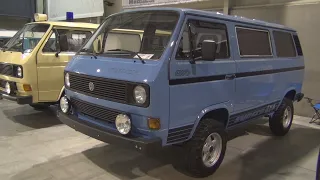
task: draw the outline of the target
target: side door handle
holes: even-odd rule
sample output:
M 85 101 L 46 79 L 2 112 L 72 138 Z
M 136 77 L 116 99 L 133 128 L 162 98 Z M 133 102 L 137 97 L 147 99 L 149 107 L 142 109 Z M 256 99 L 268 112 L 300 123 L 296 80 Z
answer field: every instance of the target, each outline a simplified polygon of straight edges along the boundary
M 232 80 L 236 78 L 235 74 L 229 74 L 225 76 L 225 79 L 228 80 Z

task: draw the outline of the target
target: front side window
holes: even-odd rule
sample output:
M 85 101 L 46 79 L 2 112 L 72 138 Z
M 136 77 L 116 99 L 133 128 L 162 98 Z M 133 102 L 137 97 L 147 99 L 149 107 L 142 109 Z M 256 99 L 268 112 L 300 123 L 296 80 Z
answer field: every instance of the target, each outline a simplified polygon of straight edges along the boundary
M 59 29 L 54 31 L 48 40 L 43 49 L 43 52 L 55 52 L 59 51 L 59 49 L 58 42 L 56 37 L 59 36 L 61 36 L 60 37 L 60 41 L 64 41 L 66 42 L 59 42 L 59 44 L 63 44 L 67 45 L 62 49 L 61 48 L 61 52 L 77 52 L 81 47 L 91 36 L 92 35 L 90 31 L 73 30 L 63 29 Z M 63 38 L 61 38 L 61 37 L 65 37 Z
M 200 60 L 202 59 L 201 55 L 202 43 L 207 40 L 216 42 L 216 50 L 215 59 L 225 59 L 229 57 L 229 48 L 227 32 L 227 28 L 224 24 L 208 22 L 195 20 L 190 20 L 188 24 L 186 25 L 181 38 L 179 44 L 176 56 L 176 60 L 182 59 L 186 60 L 190 58 L 191 54 L 190 49 L 190 45 L 192 49 L 193 58 Z M 190 35 L 189 33 L 190 30 Z
M 90 53 L 94 53 L 97 55 L 108 57 L 131 58 L 137 58 L 137 54 L 143 59 L 159 59 L 166 48 L 179 18 L 179 13 L 168 11 L 146 11 L 144 12 L 137 12 L 125 13 L 109 17 L 100 27 L 79 52 L 81 54 Z
M 27 52 L 31 52 L 36 46 L 42 38 L 49 28 L 51 26 L 48 24 L 40 24 L 36 23 L 34 24 L 29 24 L 25 25 L 22 29 L 15 34 L 14 37 L 9 40 L 5 46 L 4 44 L 4 49 L 12 51 L 18 51 L 23 53 Z
M 236 27 L 236 31 L 237 35 L 238 43 L 240 54 L 240 56 L 245 57 L 252 57 L 261 56 L 263 57 L 268 56 L 272 56 L 272 52 L 271 47 L 269 33 L 267 30 L 262 30 L 252 29 L 240 27 Z
M 296 56 L 296 52 L 293 40 L 291 33 L 284 32 L 278 31 L 274 31 L 273 34 L 276 48 L 276 52 L 278 57 L 294 57 Z

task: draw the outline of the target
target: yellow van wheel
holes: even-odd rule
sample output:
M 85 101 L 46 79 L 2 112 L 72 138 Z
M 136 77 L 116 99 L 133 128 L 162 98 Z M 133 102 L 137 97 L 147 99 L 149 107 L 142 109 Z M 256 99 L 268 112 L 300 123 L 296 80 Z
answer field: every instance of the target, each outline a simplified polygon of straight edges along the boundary
M 36 110 L 44 110 L 48 109 L 50 105 L 48 104 L 41 103 L 37 103 L 33 104 L 28 104 Z

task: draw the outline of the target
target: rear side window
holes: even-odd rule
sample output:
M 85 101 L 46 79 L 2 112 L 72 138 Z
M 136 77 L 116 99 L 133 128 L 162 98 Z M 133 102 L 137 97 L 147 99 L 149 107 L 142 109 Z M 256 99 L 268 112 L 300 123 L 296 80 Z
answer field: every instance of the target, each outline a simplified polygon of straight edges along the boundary
M 291 33 L 283 32 L 279 31 L 275 31 L 273 32 L 276 49 L 277 56 L 280 57 L 294 57 L 296 56 L 296 52 L 293 40 Z
M 244 57 L 248 57 L 263 56 L 263 57 L 268 56 L 272 56 L 271 46 L 270 41 L 269 32 L 266 30 L 261 30 L 246 28 L 240 27 L 236 27 L 236 31 L 237 35 L 238 43 L 240 54 L 240 56 Z
M 293 35 L 293 37 L 296 49 L 298 56 L 303 56 L 303 53 L 301 45 L 299 39 L 297 35 Z

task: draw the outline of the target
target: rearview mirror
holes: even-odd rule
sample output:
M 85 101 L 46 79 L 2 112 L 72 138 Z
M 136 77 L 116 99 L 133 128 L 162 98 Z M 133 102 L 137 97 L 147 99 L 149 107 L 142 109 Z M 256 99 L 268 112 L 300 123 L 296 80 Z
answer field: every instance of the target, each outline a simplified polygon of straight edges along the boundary
M 201 55 L 202 53 L 202 58 L 203 60 L 214 61 L 216 57 L 216 55 L 217 43 L 215 41 L 211 40 L 205 40 L 202 42 Z

